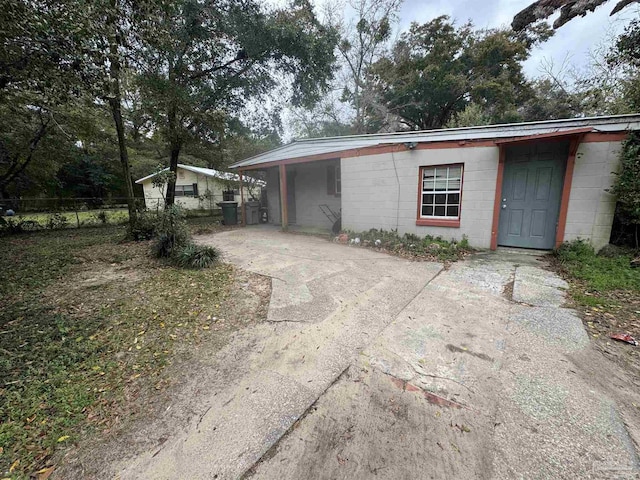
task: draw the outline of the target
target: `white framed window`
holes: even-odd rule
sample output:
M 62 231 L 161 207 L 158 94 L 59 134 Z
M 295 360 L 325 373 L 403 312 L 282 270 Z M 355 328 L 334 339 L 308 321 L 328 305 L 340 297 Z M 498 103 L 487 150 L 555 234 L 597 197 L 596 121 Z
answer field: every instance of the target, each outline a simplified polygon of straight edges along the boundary
M 425 219 L 448 220 L 458 220 L 460 217 L 460 211 L 462 187 L 463 165 L 459 164 L 455 165 L 443 165 L 424 167 L 420 167 L 421 183 L 420 214 L 420 218 Z
M 335 194 L 337 195 L 341 195 L 341 178 L 340 165 L 336 165 L 338 166 L 335 166 Z

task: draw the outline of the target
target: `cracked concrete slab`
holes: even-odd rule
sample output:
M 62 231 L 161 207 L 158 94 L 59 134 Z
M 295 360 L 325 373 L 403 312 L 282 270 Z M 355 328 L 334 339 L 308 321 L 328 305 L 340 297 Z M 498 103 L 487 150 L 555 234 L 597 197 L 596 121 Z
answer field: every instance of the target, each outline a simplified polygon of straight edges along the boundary
M 562 308 L 544 307 L 522 307 L 518 308 L 514 308 L 511 316 L 511 320 L 520 323 L 532 332 L 544 338 L 549 342 L 555 345 L 570 351 L 583 349 L 589 345 L 589 339 L 583 325 L 582 321 L 574 310 Z
M 571 310 L 562 309 L 565 284 L 555 275 L 540 269 L 535 258 L 520 262 L 517 254 L 482 254 L 454 264 L 446 271 L 440 264 L 408 261 L 360 248 L 335 245 L 321 239 L 280 233 L 271 229 L 247 228 L 199 239 L 222 249 L 226 259 L 239 266 L 273 278 L 274 287 L 268 322 L 254 329 L 255 345 L 249 357 L 232 359 L 239 363 L 237 381 L 210 396 L 209 409 L 161 447 L 123 465 L 120 478 L 237 478 L 243 476 L 279 480 L 354 478 L 606 478 L 598 468 L 608 461 L 640 471 L 640 461 L 620 408 L 603 383 L 593 383 L 573 362 L 592 364 L 605 360 L 589 346 L 581 321 Z M 514 282 L 513 299 L 504 288 Z
M 273 277 L 273 290 L 268 319 L 275 326 L 270 335 L 260 328 L 254 352 L 249 358 L 239 359 L 246 373 L 222 391 L 211 393 L 211 406 L 197 424 L 190 425 L 155 452 L 150 452 L 123 465 L 120 478 L 147 478 L 231 479 L 240 476 L 255 463 L 341 374 L 379 333 L 442 269 L 442 265 L 434 263 L 418 263 L 362 249 L 351 249 L 312 237 L 284 234 L 274 230 L 242 229 L 200 238 L 201 242 L 215 245 L 221 249 L 225 259 L 253 272 Z
M 566 354 L 588 351 L 588 340 L 581 322 L 572 311 L 551 306 L 537 307 L 515 303 L 503 294 L 505 284 L 517 275 L 519 264 L 485 255 L 452 265 L 431 281 L 353 362 L 348 372 L 323 395 L 293 432 L 284 437 L 267 457 L 251 471 L 259 479 L 336 478 L 368 478 L 378 475 L 389 478 L 606 478 L 593 470 L 603 461 L 610 458 L 614 464 L 640 468 L 633 443 L 618 413 L 618 407 L 605 392 L 571 373 L 571 364 Z M 552 274 L 532 265 L 522 271 L 524 281 L 538 281 L 545 287 L 557 289 L 562 298 L 564 284 Z M 602 361 L 592 349 L 592 361 Z M 396 411 L 403 417 L 390 421 Z
M 515 271 L 515 275 L 513 289 L 513 300 L 530 305 L 544 307 L 561 307 L 565 301 L 565 297 L 564 290 L 568 289 L 568 284 L 552 272 L 539 268 L 531 266 L 518 266 Z

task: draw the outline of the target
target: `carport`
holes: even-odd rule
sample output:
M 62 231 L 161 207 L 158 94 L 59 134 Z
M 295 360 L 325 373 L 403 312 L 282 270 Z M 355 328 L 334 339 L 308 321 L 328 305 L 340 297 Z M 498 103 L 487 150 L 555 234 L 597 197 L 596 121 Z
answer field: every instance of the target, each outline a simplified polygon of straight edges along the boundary
M 286 229 L 291 225 L 330 229 L 333 223 L 322 212 L 326 207 L 340 216 L 342 228 L 356 232 L 380 229 L 423 237 L 427 235 L 460 241 L 466 238 L 473 247 L 495 249 L 500 246 L 535 249 L 551 249 L 564 242 L 579 238 L 590 241 L 596 250 L 609 243 L 616 201 L 610 193 L 619 164 L 619 148 L 630 130 L 640 129 L 640 114 L 634 114 L 422 131 L 389 133 L 300 140 L 231 165 L 242 172 L 266 170 L 270 221 Z
M 282 161 L 267 165 L 261 165 L 240 169 L 241 175 L 246 175 L 245 171 L 263 171 L 267 180 L 267 203 L 269 223 L 281 226 L 283 230 L 294 227 L 324 231 L 330 231 L 340 218 L 341 210 L 341 183 L 340 158 L 316 159 L 312 160 L 305 158 L 298 161 Z

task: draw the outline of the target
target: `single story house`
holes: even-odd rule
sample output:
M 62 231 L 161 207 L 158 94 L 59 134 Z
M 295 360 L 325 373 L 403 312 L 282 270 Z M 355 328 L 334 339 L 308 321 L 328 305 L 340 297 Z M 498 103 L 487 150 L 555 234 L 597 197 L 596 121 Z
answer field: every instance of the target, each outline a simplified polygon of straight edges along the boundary
M 289 224 L 330 229 L 332 222 L 323 212 L 327 207 L 341 215 L 341 228 L 356 231 L 378 228 L 413 234 L 439 236 L 460 240 L 464 235 L 474 247 L 494 249 L 498 246 L 551 249 L 563 242 L 579 238 L 588 239 L 597 249 L 609 243 L 616 200 L 607 191 L 614 181 L 620 147 L 629 130 L 640 130 L 640 114 L 633 114 L 448 129 L 310 139 L 295 142 L 231 165 L 242 175 L 255 170 L 266 171 L 269 220 L 286 228 Z
M 264 182 L 245 176 L 243 183 L 245 194 L 240 196 L 240 176 L 236 174 L 182 164 L 178 164 L 176 183 L 175 202 L 186 209 L 195 210 L 212 210 L 218 208 L 217 203 L 224 201 L 236 201 L 241 206 L 243 198 L 247 199 L 252 195 L 260 198 L 260 189 L 265 186 Z M 157 172 L 137 180 L 136 184 L 142 184 L 144 192 L 145 204 L 147 208 L 152 209 L 163 206 L 166 193 L 167 186 L 161 191 L 159 187 L 153 185 L 153 178 L 159 173 Z M 249 189 L 249 194 L 245 191 Z

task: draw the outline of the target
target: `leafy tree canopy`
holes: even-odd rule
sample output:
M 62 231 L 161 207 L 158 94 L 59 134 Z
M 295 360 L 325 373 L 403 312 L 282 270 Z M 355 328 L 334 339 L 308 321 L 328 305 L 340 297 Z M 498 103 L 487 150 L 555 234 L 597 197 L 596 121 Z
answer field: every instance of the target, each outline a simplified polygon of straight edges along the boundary
M 334 48 L 337 42 L 336 32 L 320 25 L 308 0 L 296 0 L 286 8 L 268 11 L 255 0 L 223 0 L 215 3 L 192 0 L 156 2 L 139 20 L 141 51 L 138 66 L 141 73 L 138 84 L 146 107 L 169 145 L 171 170 L 175 172 L 182 147 L 195 139 L 215 143 L 229 120 L 252 100 L 261 99 L 270 92 L 279 78 L 289 78 L 293 105 L 312 105 L 326 88 L 333 74 Z M 166 199 L 168 204 L 173 202 L 171 181 Z
M 522 61 L 528 58 L 531 42 L 506 30 L 484 30 L 474 31 L 470 23 L 458 27 L 446 16 L 442 16 L 422 25 L 412 24 L 410 30 L 402 35 L 394 47 L 390 57 L 381 59 L 372 69 L 379 95 L 383 98 L 389 110 L 397 115 L 408 129 L 422 129 L 441 128 L 463 111 L 469 103 L 478 104 L 493 123 L 509 121 L 519 118 L 515 106 L 523 102 L 531 94 L 522 69 Z

